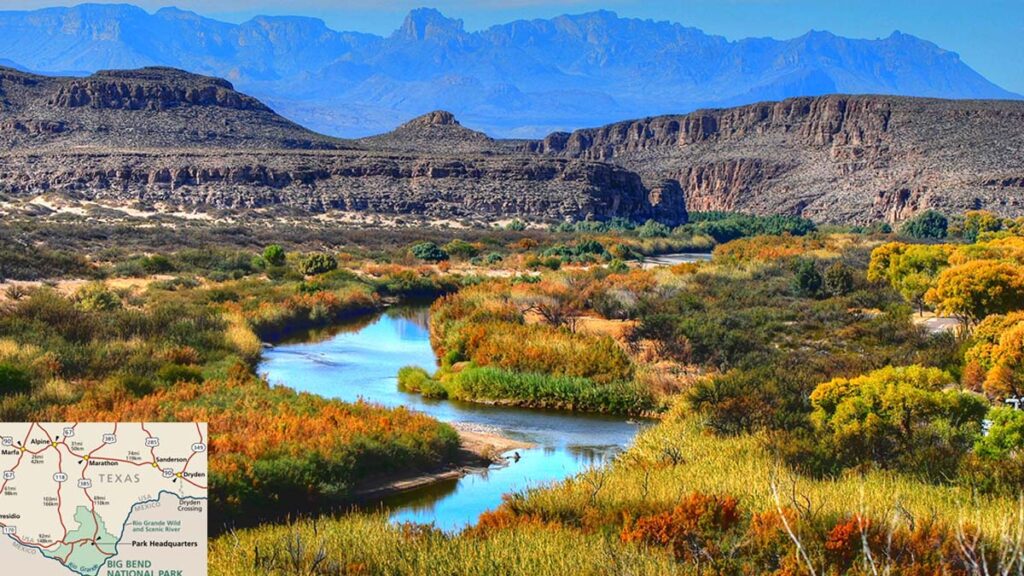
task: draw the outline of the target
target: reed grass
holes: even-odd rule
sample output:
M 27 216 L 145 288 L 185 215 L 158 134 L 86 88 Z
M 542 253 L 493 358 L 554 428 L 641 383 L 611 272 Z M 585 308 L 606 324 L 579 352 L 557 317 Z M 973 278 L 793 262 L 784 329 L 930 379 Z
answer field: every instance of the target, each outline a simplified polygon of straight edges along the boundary
M 523 526 L 501 531 L 487 538 L 447 535 L 437 530 L 389 524 L 383 515 L 350 515 L 341 518 L 302 521 L 287 525 L 268 525 L 223 535 L 211 542 L 209 555 L 211 576 L 340 574 L 407 575 L 456 575 L 533 576 L 554 574 L 587 576 L 628 574 L 642 576 L 682 574 L 685 568 L 673 562 L 670 556 L 662 551 L 619 542 L 618 537 L 536 526 Z
M 608 467 L 589 471 L 563 483 L 530 491 L 515 503 L 517 512 L 577 524 L 585 514 L 601 513 L 611 517 L 623 510 L 670 508 L 685 494 L 693 492 L 730 495 L 738 498 L 744 509 L 756 511 L 773 509 L 776 505 L 772 489 L 773 483 L 808 507 L 820 513 L 840 516 L 858 513 L 871 517 L 884 517 L 897 507 L 920 519 L 935 519 L 948 526 L 971 525 L 992 536 L 1000 535 L 1008 524 L 1016 522 L 1020 510 L 1017 502 L 1011 498 L 975 495 L 965 487 L 924 483 L 904 474 L 876 470 L 862 474 L 851 473 L 836 479 L 819 479 L 788 473 L 767 450 L 767 438 L 762 434 L 721 437 L 706 433 L 696 418 L 688 414 L 680 401 L 662 423 L 643 432 L 631 448 Z

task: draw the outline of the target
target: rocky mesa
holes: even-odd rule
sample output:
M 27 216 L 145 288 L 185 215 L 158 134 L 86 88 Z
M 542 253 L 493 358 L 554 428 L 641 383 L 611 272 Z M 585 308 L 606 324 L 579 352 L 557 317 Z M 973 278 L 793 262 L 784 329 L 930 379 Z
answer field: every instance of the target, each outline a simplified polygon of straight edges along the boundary
M 642 119 L 568 133 L 555 133 L 540 141 L 497 140 L 466 127 L 447 111 L 430 112 L 382 135 L 350 141 L 320 135 L 287 120 L 259 101 L 236 91 L 228 81 L 165 68 L 101 72 L 85 78 L 46 77 L 0 68 L 0 192 L 9 199 L 25 199 L 49 192 L 75 201 L 238 211 L 296 210 L 309 213 L 348 212 L 486 221 L 514 218 L 542 221 L 624 218 L 681 223 L 689 209 L 799 214 L 823 223 L 897 222 L 927 207 L 949 212 L 986 208 L 1005 215 L 1024 215 L 1024 102 L 832 95 Z
M 608 161 L 638 173 L 648 183 L 675 181 L 683 191 L 688 210 L 732 210 L 756 213 L 791 213 L 830 223 L 897 222 L 927 208 L 953 213 L 982 208 L 1006 215 L 1024 215 L 1024 102 L 993 100 L 946 100 L 868 95 L 861 96 L 833 95 L 755 104 L 736 108 L 700 111 L 685 115 L 655 117 L 569 133 L 557 133 L 526 146 L 532 152 L 559 157 Z
M 28 198 L 51 192 L 70 199 L 115 204 L 228 210 L 293 209 L 314 213 L 337 211 L 395 215 L 416 215 L 434 219 L 464 219 L 492 220 L 510 218 L 551 221 L 612 218 L 657 219 L 671 224 L 686 220 L 683 198 L 649 190 L 636 173 L 606 162 L 532 154 L 463 127 L 448 113 L 437 111 L 407 123 L 390 134 L 362 140 L 342 140 L 315 134 L 277 115 L 259 101 L 238 92 L 226 81 L 163 68 L 102 72 L 86 78 L 50 78 L 8 69 L 0 69 L 0 192 L 11 198 Z

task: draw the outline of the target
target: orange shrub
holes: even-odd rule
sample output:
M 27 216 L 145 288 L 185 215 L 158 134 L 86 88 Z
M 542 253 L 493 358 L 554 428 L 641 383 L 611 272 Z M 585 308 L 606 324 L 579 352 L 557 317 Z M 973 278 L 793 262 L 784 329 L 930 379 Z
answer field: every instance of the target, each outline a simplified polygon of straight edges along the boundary
M 717 555 L 724 534 L 733 530 L 739 525 L 740 515 L 736 499 L 730 496 L 720 497 L 693 492 L 671 511 L 642 516 L 631 522 L 627 521 L 620 534 L 622 542 L 639 542 L 672 548 L 674 556 L 682 560 L 693 560 L 700 557 Z
M 759 236 L 739 239 L 717 246 L 713 252 L 713 259 L 717 262 L 731 262 L 736 263 L 750 261 L 759 261 L 763 262 L 787 259 L 805 255 L 809 252 L 826 248 L 826 242 L 822 240 L 805 236 L 797 236 L 783 235 L 779 236 Z

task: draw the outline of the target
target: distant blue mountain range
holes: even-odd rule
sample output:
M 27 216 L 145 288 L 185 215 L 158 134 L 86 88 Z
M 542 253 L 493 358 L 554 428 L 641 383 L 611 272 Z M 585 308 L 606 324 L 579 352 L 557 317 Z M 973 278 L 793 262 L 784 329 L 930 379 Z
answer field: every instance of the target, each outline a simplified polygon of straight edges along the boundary
M 466 124 L 494 135 L 532 137 L 555 131 L 602 124 L 623 119 L 825 93 L 876 93 L 954 98 L 1020 98 L 985 79 L 952 53 L 922 39 L 897 32 L 884 39 L 860 40 L 814 31 L 790 40 L 755 38 L 733 41 L 675 23 L 621 18 L 607 11 L 504 24 L 468 33 L 461 22 L 428 8 L 413 10 L 400 28 L 388 37 L 331 30 L 320 20 L 303 17 L 258 17 L 241 24 L 226 23 L 171 7 L 151 14 L 133 5 L 88 5 L 0 13 L 0 62 L 34 71 L 65 74 L 160 65 L 228 78 L 240 89 L 266 101 L 279 112 L 315 130 L 341 136 L 359 136 L 384 131 L 431 109 L 452 110 Z

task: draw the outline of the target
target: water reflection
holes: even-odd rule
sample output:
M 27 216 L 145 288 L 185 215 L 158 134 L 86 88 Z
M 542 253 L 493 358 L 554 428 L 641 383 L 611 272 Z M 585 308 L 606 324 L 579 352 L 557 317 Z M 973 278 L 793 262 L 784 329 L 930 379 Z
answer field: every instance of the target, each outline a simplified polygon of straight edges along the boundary
M 390 497 L 383 501 L 396 521 L 432 522 L 442 529 L 457 529 L 475 521 L 481 512 L 499 506 L 503 494 L 555 482 L 607 461 L 630 443 L 641 425 L 612 417 L 490 406 L 443 400 L 431 400 L 397 390 L 397 370 L 406 365 L 417 365 L 433 372 L 438 366 L 429 342 L 429 313 L 427 307 L 399 308 L 327 330 L 315 331 L 266 351 L 260 370 L 272 383 L 285 384 L 295 389 L 350 401 L 363 399 L 387 406 L 407 406 L 447 422 L 464 422 L 492 427 L 513 438 L 536 444 L 535 448 L 519 450 L 520 459 L 482 473 L 442 482 Z

